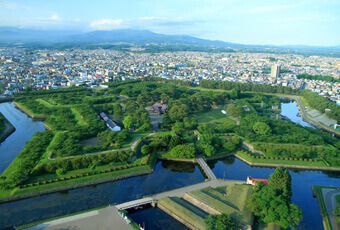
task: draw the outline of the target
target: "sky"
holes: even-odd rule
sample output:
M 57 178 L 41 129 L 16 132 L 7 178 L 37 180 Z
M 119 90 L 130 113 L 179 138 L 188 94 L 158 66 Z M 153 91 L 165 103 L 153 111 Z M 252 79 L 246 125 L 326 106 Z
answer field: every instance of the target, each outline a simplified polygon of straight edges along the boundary
M 145 29 L 164 34 L 181 34 L 190 35 L 202 38 L 247 44 L 299 45 L 314 45 L 329 46 L 340 45 L 340 0 L 119 0 L 0 0 L 0 26 L 4 26 L 50 30 L 65 30 L 86 31 L 120 29 L 124 28 Z

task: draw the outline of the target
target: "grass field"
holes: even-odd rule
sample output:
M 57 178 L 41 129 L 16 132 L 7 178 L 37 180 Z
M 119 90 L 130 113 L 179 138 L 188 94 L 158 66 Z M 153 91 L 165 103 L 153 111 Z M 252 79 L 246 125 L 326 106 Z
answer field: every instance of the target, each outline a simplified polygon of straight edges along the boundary
M 184 203 L 178 199 L 181 199 L 179 198 L 176 199 L 172 198 L 163 198 L 165 199 L 161 199 L 158 203 L 158 207 L 159 207 L 164 211 L 173 216 L 177 217 L 186 223 L 191 225 L 197 229 L 206 229 L 206 227 L 204 219 L 207 215 L 201 214 L 191 206 L 187 205 L 187 206 L 183 205 Z
M 223 107 L 218 107 L 220 108 L 212 109 L 211 111 L 200 113 L 196 113 L 195 116 L 197 119 L 199 123 L 207 123 L 220 120 L 224 118 L 227 118 L 227 115 L 226 115 L 221 112 L 222 108 Z
M 190 195 L 205 204 L 222 213 L 231 214 L 229 215 L 233 216 L 243 223 L 250 225 L 253 223 L 253 217 L 250 211 L 246 207 L 246 201 L 248 197 L 251 192 L 251 187 L 247 185 L 239 185 L 235 184 L 230 186 L 217 188 L 218 189 L 208 188 L 191 192 Z
M 87 122 L 86 122 L 81 114 L 75 107 L 71 107 L 71 110 L 73 114 L 74 115 L 77 122 L 79 126 L 88 126 Z

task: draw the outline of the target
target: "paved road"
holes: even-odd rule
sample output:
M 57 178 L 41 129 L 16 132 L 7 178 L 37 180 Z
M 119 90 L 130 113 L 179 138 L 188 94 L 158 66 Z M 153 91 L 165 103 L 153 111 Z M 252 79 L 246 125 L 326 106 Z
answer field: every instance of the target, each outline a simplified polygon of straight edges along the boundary
M 121 230 L 133 230 L 118 212 L 118 210 L 113 206 L 105 208 L 80 214 L 63 218 L 48 222 L 29 228 L 29 230 L 40 230 L 44 229 L 49 230 L 61 230 L 59 229 L 68 230 L 110 230 L 114 229 Z
M 117 205 L 116 206 L 117 209 L 126 209 L 145 204 L 155 202 L 163 198 L 170 197 L 182 197 L 186 193 L 205 188 L 210 187 L 217 188 L 215 187 L 226 186 L 232 184 L 242 184 L 246 181 L 227 180 L 215 179 L 217 180 L 212 180 L 192 185 L 172 190 L 156 194 L 143 198 L 131 201 Z
M 336 196 L 339 195 L 340 195 L 340 189 L 331 189 L 323 188 L 322 191 L 322 195 L 323 193 L 324 200 L 328 214 L 328 215 L 330 218 L 330 220 L 333 230 L 339 230 L 339 226 L 336 221 L 336 217 L 334 216 L 334 212 L 336 208 Z

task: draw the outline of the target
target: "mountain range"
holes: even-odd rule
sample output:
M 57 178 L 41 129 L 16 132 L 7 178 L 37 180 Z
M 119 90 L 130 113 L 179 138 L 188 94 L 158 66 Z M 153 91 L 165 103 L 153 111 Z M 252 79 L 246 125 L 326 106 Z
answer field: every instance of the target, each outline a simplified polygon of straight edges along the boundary
M 44 30 L 26 29 L 10 27 L 0 27 L 0 44 L 7 46 L 27 46 L 33 44 L 38 44 L 46 46 L 51 46 L 63 44 L 68 44 L 68 46 L 76 45 L 115 44 L 128 44 L 145 46 L 146 45 L 163 45 L 172 46 L 176 45 L 187 46 L 224 48 L 242 50 L 254 52 L 266 51 L 264 52 L 273 51 L 300 53 L 302 52 L 328 54 L 337 56 L 340 55 L 340 46 L 329 47 L 303 46 L 299 45 L 289 46 L 259 45 L 247 45 L 215 40 L 204 39 L 186 35 L 168 35 L 157 33 L 147 30 L 125 29 L 121 29 L 106 31 L 100 30 L 88 32 L 70 31 Z

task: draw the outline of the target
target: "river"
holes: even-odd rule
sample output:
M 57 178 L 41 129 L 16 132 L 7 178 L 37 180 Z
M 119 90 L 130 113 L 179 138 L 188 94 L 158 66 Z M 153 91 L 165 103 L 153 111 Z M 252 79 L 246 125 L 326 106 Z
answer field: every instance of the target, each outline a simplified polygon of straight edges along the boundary
M 75 189 L 65 192 L 54 193 L 8 203 L 0 204 L 0 228 L 5 228 L 64 215 L 105 205 L 119 203 L 139 198 L 143 196 L 197 183 L 203 181 L 204 177 L 198 167 L 189 163 L 174 163 L 166 161 L 157 161 L 154 172 L 148 175 L 135 177 L 113 182 L 110 182 L 93 186 Z M 316 199 L 313 198 L 311 189 L 313 185 L 340 186 L 339 174 L 318 171 L 298 170 L 291 170 L 293 195 L 293 202 L 300 206 L 303 212 L 304 218 L 301 224 L 302 229 L 322 229 L 322 221 L 319 208 Z M 2 170 L 7 167 L 27 141 L 35 132 L 44 130 L 43 123 L 33 121 L 19 111 L 10 103 L 0 104 L 0 110 L 14 125 L 18 129 L 2 144 L 7 147 L 0 146 L 0 163 Z M 247 176 L 266 178 L 273 172 L 273 168 L 252 167 L 235 158 L 225 158 L 227 159 L 209 162 L 214 172 L 219 178 L 245 180 Z M 156 209 L 150 211 L 144 210 L 133 213 L 134 219 L 141 220 L 145 223 L 152 223 L 152 226 L 162 226 L 162 223 L 172 223 L 171 226 L 180 228 L 180 224 L 174 221 L 168 216 Z M 158 216 L 160 221 L 155 222 Z

